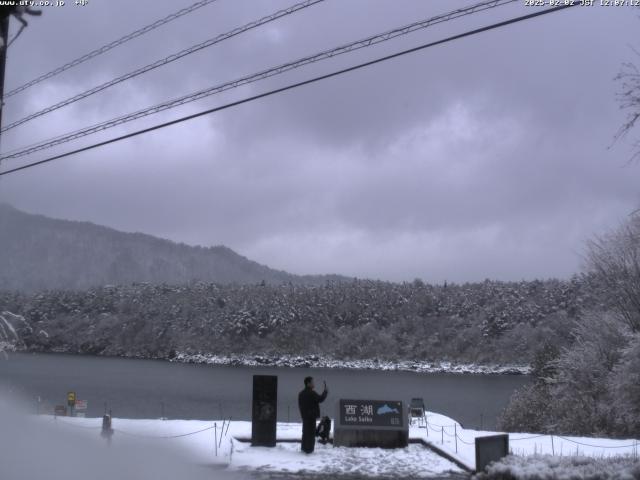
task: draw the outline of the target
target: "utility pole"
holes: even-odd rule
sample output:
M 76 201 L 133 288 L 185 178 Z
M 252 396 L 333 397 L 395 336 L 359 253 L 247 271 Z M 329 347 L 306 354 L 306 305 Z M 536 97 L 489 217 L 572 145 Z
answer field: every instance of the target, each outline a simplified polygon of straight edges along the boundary
M 2 126 L 2 120 L 4 105 L 4 92 L 5 70 L 8 46 L 9 19 L 10 15 L 5 15 L 0 21 L 0 33 L 2 40 L 2 47 L 0 51 L 0 129 Z M 1 139 L 1 132 L 0 137 Z

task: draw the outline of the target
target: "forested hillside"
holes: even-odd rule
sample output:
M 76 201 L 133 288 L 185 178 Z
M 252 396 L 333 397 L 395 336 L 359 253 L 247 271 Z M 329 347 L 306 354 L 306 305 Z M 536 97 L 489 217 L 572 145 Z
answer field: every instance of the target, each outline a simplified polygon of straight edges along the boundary
M 60 220 L 25 213 L 5 204 L 0 205 L 0 289 L 32 292 L 47 289 L 65 289 L 78 290 L 113 284 L 127 284 L 133 282 L 146 282 L 180 284 L 195 281 L 223 283 L 278 283 L 286 282 L 312 284 L 322 284 L 328 279 L 338 279 L 338 276 L 298 276 L 272 269 L 252 261 L 223 246 L 207 247 L 189 246 L 139 233 L 126 233 L 90 223 Z
M 82 291 L 51 291 L 30 295 L 6 292 L 0 295 L 0 309 L 23 315 L 33 328 L 32 333 L 24 332 L 23 338 L 29 349 L 160 358 L 171 358 L 177 353 L 302 355 L 317 354 L 339 359 L 433 360 L 487 364 L 529 364 L 541 349 L 550 344 L 557 348 L 570 343 L 574 320 L 589 311 L 608 310 L 599 297 L 600 286 L 592 276 L 577 276 L 567 281 L 554 280 L 510 283 L 489 281 L 460 285 L 428 285 L 418 281 L 403 284 L 357 280 L 349 282 L 329 282 L 319 287 L 288 284 L 221 285 L 206 283 L 178 286 L 142 284 L 107 287 Z

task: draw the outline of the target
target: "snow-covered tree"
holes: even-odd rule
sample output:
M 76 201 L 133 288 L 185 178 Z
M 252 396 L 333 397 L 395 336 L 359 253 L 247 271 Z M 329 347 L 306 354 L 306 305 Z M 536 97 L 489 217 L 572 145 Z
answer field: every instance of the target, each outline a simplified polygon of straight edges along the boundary
M 606 287 L 608 295 L 617 310 L 635 332 L 640 332 L 640 211 L 630 217 L 627 221 L 618 228 L 607 234 L 589 241 L 587 257 L 588 267 Z
M 2 311 L 0 314 L 0 353 L 6 356 L 6 352 L 15 350 L 18 347 L 23 345 L 21 338 L 20 331 L 24 329 L 31 331 L 31 328 L 24 318 L 20 315 L 16 315 L 8 311 Z

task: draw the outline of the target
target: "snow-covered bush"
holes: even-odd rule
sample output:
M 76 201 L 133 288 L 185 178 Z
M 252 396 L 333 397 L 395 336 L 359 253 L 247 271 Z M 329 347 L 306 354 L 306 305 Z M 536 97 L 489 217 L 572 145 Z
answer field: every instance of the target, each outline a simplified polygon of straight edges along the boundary
M 557 371 L 549 386 L 551 398 L 549 408 L 553 430 L 560 432 L 578 434 L 611 434 L 616 432 L 611 413 L 617 408 L 618 400 L 609 387 L 614 367 L 619 364 L 622 353 L 629 339 L 629 331 L 620 319 L 612 315 L 593 316 L 588 316 L 579 323 L 575 332 L 575 343 L 563 353 L 555 363 Z
M 616 423 L 617 429 L 621 434 L 640 434 L 640 334 L 636 334 L 629 343 L 626 348 L 622 350 L 620 361 L 615 367 L 609 383 L 612 394 L 616 398 L 615 406 L 612 410 L 613 419 Z
M 575 340 L 556 358 L 534 363 L 535 386 L 518 392 L 502 416 L 502 428 L 507 429 L 579 434 L 640 435 L 640 215 L 635 215 L 619 228 L 588 243 L 588 265 L 593 283 L 601 285 L 603 304 L 606 308 L 582 313 L 573 333 Z
M 516 391 L 512 396 L 509 403 L 498 420 L 498 428 L 505 431 L 526 432 L 544 432 L 547 430 L 548 416 L 548 411 L 550 400 L 549 391 L 547 386 L 538 382 L 534 382 L 533 384 L 524 386 Z
M 631 457 L 605 458 L 600 459 L 589 457 L 563 457 L 546 455 L 525 457 L 509 456 L 488 466 L 486 472 L 475 475 L 473 480 L 610 480 L 633 480 L 640 479 L 640 461 Z
M 632 335 L 626 322 L 613 315 L 589 315 L 579 322 L 574 332 L 575 340 L 571 347 L 564 349 L 557 359 L 549 359 L 548 368 L 534 368 L 536 377 L 533 385 L 524 388 L 514 394 L 510 403 L 501 416 L 501 428 L 512 431 L 524 431 L 582 435 L 615 435 L 640 434 L 638 415 L 640 409 L 639 360 L 640 349 L 637 345 L 637 336 Z

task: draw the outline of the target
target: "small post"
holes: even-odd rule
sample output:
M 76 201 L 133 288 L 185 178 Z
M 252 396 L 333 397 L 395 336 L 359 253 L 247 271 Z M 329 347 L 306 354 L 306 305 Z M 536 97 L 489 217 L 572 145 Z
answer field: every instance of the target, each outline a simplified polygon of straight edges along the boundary
M 444 426 L 442 426 L 441 429 L 441 444 L 443 444 L 444 428 Z
M 428 417 L 425 411 L 424 413 L 424 417 L 426 429 L 427 434 L 427 438 L 429 436 L 429 432 Z
M 225 433 L 225 437 L 228 433 L 228 430 L 232 419 L 231 415 L 227 423 L 227 427 Z
M 556 455 L 555 454 L 554 442 L 553 435 L 551 435 L 551 440 L 552 452 L 552 456 Z
M 108 447 L 111 445 L 111 438 L 114 432 L 112 425 L 112 417 L 110 411 L 109 414 L 105 414 L 102 419 L 102 423 L 101 436 L 107 440 Z
M 218 444 L 217 443 L 217 425 L 218 424 L 214 423 L 214 438 L 215 456 L 217 457 Z
M 457 439 L 458 441 L 457 432 L 457 424 L 454 423 L 454 428 L 455 446 L 455 450 L 457 454 L 458 452 L 458 446 Z

